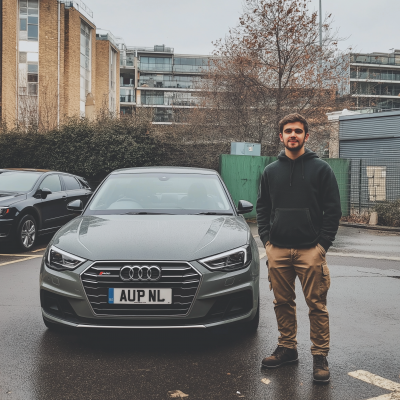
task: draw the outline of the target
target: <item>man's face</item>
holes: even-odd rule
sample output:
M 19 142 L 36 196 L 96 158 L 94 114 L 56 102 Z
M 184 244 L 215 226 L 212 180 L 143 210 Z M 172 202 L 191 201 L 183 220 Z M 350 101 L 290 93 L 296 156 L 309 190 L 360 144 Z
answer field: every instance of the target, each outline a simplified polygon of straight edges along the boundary
M 308 140 L 309 134 L 305 134 L 304 127 L 301 122 L 296 122 L 292 123 L 289 123 L 285 125 L 283 129 L 283 133 L 280 133 L 280 139 L 284 144 L 285 148 L 291 151 L 297 151 L 301 149 L 305 144 Z

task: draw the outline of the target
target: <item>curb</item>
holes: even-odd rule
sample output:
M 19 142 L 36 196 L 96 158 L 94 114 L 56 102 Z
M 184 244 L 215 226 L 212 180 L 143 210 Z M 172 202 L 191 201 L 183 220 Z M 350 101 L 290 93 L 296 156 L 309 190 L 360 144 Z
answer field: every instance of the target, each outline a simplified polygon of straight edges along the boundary
M 383 231 L 396 232 L 400 232 L 400 227 L 391 227 L 385 226 L 373 225 L 361 224 L 344 222 L 340 221 L 340 226 L 352 227 L 357 228 L 372 230 Z

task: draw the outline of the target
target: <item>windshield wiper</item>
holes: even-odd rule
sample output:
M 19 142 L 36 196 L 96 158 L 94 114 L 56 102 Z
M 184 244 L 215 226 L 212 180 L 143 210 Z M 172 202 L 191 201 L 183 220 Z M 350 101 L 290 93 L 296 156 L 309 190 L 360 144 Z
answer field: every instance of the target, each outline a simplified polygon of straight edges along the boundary
M 176 214 L 166 213 L 148 212 L 127 212 L 120 215 L 174 215 Z
M 226 213 L 214 212 L 200 212 L 202 213 L 189 214 L 192 215 L 228 215 L 232 216 L 234 214 L 230 213 Z

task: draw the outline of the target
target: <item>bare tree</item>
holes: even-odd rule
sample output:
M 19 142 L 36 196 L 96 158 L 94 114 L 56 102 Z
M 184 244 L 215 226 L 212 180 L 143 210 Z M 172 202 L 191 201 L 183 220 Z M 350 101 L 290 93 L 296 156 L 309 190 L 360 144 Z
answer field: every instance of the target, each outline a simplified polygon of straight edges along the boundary
M 349 56 L 338 49 L 338 34 L 331 29 L 331 17 L 327 16 L 323 22 L 322 48 L 319 44 L 319 33 L 318 14 L 308 9 L 309 0 L 245 0 L 244 10 L 237 27 L 230 30 L 228 35 L 215 43 L 214 59 L 201 85 L 203 100 L 202 106 L 194 113 L 190 124 L 211 130 L 215 139 L 220 138 L 257 141 L 266 144 L 270 155 L 277 154 L 279 146 L 277 131 L 278 121 L 285 115 L 292 112 L 299 112 L 309 119 L 314 130 L 324 134 L 324 127 L 327 122 L 326 112 L 333 111 L 348 105 L 349 98 L 342 95 L 348 90 L 349 80 Z M 201 114 L 200 110 L 207 110 Z

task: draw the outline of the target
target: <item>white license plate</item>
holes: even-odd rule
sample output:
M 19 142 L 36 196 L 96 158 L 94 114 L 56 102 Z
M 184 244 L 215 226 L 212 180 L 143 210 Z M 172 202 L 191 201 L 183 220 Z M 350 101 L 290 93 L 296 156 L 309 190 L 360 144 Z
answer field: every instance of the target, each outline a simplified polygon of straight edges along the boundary
M 141 289 L 135 288 L 128 288 L 123 289 L 117 288 L 109 288 L 108 297 L 108 303 L 111 304 L 172 304 L 172 289 L 168 288 L 158 289 L 145 288 Z

